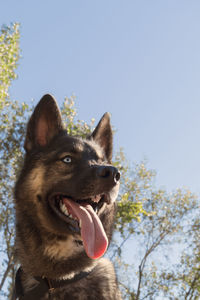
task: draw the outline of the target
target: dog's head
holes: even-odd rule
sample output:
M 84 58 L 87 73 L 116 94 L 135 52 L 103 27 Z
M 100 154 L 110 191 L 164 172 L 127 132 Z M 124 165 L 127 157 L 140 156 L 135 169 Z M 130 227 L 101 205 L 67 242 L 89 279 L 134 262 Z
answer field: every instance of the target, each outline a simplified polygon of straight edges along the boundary
M 109 115 L 108 113 L 104 114 L 93 133 L 86 139 L 69 136 L 63 126 L 60 111 L 54 98 L 49 95 L 45 95 L 40 101 L 36 107 L 28 123 L 25 145 L 26 154 L 24 167 L 16 186 L 16 210 L 22 212 L 32 220 L 37 219 L 38 223 L 49 232 L 51 232 L 60 236 L 77 235 L 83 243 L 85 251 L 90 258 L 96 258 L 101 256 L 106 250 L 110 236 L 111 224 L 113 220 L 113 207 L 118 193 L 120 174 L 116 168 L 111 165 L 112 149 L 112 132 Z

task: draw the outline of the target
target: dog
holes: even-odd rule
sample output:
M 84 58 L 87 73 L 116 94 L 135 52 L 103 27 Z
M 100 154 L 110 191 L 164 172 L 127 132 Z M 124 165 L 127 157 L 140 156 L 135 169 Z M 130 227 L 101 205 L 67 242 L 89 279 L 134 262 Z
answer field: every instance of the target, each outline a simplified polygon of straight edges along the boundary
M 14 299 L 27 300 L 43 300 L 47 299 L 58 300 L 72 299 L 89 300 L 120 300 L 121 297 L 114 268 L 110 261 L 102 257 L 109 245 L 112 235 L 116 203 L 119 188 L 120 172 L 111 164 L 112 152 L 112 132 L 109 114 L 105 113 L 92 134 L 85 139 L 73 136 L 69 136 L 62 123 L 61 113 L 53 96 L 46 94 L 38 103 L 28 123 L 24 147 L 26 152 L 23 166 L 15 187 L 16 235 L 16 253 L 21 266 L 18 270 L 16 276 Z

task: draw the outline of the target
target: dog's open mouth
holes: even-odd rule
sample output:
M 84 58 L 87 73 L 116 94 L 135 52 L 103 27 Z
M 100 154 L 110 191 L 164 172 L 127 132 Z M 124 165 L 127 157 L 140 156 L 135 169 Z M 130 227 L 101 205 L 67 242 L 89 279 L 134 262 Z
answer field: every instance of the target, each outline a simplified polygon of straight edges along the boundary
M 80 233 L 82 238 L 84 247 L 86 252 L 89 257 L 95 259 L 102 256 L 105 252 L 107 248 L 108 244 L 108 240 L 102 224 L 100 218 L 98 217 L 98 213 L 103 204 L 105 203 L 106 197 L 105 195 L 97 195 L 87 199 L 75 200 L 68 196 L 60 194 L 57 194 L 50 198 L 50 204 L 53 209 L 57 214 L 61 218 L 68 224 L 70 230 Z

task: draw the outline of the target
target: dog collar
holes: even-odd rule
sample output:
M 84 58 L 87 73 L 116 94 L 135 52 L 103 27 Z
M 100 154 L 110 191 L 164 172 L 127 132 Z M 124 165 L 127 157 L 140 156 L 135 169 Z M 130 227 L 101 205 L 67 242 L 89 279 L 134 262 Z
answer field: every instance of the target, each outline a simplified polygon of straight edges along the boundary
M 92 270 L 88 272 L 81 272 L 77 274 L 72 278 L 68 279 L 54 280 L 56 279 L 49 279 L 45 277 L 34 277 L 39 283 L 38 285 L 29 291 L 25 293 L 22 285 L 21 276 L 23 272 L 23 270 L 21 266 L 16 273 L 15 282 L 14 296 L 13 296 L 12 300 L 31 300 L 40 299 L 45 296 L 43 295 L 49 294 L 49 296 L 53 295 L 55 293 L 61 288 L 65 286 L 80 280 L 88 276 L 92 271 Z

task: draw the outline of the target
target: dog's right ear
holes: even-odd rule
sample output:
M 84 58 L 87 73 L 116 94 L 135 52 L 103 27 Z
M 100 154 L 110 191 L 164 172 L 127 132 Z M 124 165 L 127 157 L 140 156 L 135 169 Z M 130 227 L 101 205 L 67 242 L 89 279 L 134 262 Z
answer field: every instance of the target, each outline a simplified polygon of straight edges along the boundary
M 102 148 L 104 151 L 109 163 L 111 162 L 112 156 L 113 141 L 113 137 L 112 130 L 110 122 L 110 115 L 109 113 L 105 113 L 99 122 L 92 134 L 90 138 L 97 142 Z
M 43 96 L 39 103 L 37 105 L 28 123 L 26 137 L 24 147 L 27 152 L 31 151 L 33 147 L 44 146 L 48 145 L 48 144 L 55 135 L 59 133 L 59 131 L 63 130 L 62 120 L 60 111 L 56 101 L 51 95 L 48 94 Z

